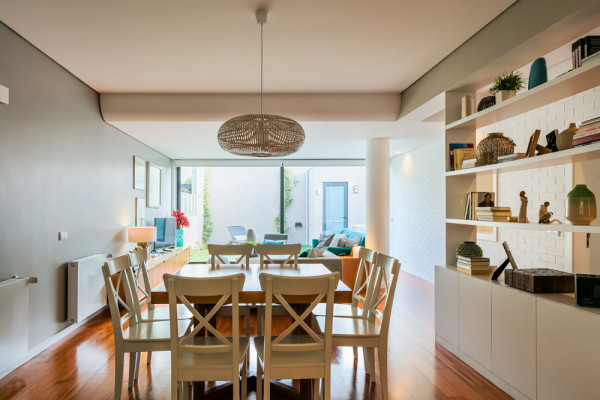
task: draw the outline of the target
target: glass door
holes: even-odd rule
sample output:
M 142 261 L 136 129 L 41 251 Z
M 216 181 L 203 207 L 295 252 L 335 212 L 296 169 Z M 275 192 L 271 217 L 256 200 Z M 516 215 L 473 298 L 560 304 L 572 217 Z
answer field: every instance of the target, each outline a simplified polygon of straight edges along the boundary
M 323 232 L 330 233 L 337 233 L 342 229 L 348 227 L 348 182 L 323 182 Z

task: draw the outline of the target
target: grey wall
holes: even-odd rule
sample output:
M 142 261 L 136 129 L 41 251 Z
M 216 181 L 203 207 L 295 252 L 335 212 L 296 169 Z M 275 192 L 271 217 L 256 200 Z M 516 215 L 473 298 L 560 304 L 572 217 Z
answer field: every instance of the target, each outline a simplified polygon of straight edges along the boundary
M 120 256 L 132 246 L 126 242 L 126 227 L 134 225 L 135 197 L 143 197 L 145 192 L 132 189 L 133 154 L 163 167 L 162 206 L 158 209 L 146 209 L 147 223 L 152 224 L 154 216 L 167 216 L 171 208 L 170 186 L 171 182 L 170 159 L 153 150 L 103 122 L 99 113 L 98 94 L 5 26 L 0 23 L 0 83 L 10 89 L 10 105 L 0 104 L 0 281 L 14 275 L 39 277 L 39 283 L 30 287 L 30 326 L 29 349 L 33 348 L 68 325 L 66 321 L 66 262 L 98 252 L 109 252 Z M 69 241 L 58 241 L 58 231 L 68 231 Z

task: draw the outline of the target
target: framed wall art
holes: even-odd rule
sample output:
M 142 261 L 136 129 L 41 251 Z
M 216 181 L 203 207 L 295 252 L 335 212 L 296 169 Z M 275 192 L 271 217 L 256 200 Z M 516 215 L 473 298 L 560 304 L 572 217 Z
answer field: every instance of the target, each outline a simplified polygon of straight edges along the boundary
M 142 198 L 135 198 L 135 225 L 136 227 L 140 227 L 144 226 L 145 220 L 146 199 Z
M 134 189 L 145 190 L 146 188 L 146 161 L 140 157 L 134 156 L 133 161 L 134 168 L 133 181 L 134 182 L 133 187 Z
M 158 166 L 147 161 L 147 187 L 146 191 L 147 207 L 152 208 L 159 208 L 161 204 L 161 179 L 162 169 Z

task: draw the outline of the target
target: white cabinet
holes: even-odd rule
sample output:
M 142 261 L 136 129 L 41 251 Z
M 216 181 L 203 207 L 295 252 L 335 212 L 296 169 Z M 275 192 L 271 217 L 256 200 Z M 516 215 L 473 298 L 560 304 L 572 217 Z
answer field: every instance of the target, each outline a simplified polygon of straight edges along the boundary
M 536 398 L 536 299 L 534 295 L 515 289 L 501 286 L 497 284 L 491 284 L 492 298 L 491 322 L 492 328 L 492 372 L 499 377 L 508 382 L 516 389 L 531 399 Z
M 459 310 L 460 350 L 486 368 L 491 370 L 491 285 L 487 280 L 481 279 L 460 273 L 456 273 L 459 277 L 460 300 L 459 298 L 460 309 Z
M 435 297 L 435 328 L 436 334 L 448 343 L 458 349 L 459 347 L 459 327 L 458 323 L 459 317 L 459 278 L 457 272 L 442 268 L 435 268 L 435 286 L 436 290 Z
M 575 309 L 571 306 L 542 298 L 538 298 L 537 305 L 537 355 L 538 398 L 546 400 L 562 400 L 566 399 L 589 400 L 595 400 L 600 399 L 600 315 L 595 310 Z

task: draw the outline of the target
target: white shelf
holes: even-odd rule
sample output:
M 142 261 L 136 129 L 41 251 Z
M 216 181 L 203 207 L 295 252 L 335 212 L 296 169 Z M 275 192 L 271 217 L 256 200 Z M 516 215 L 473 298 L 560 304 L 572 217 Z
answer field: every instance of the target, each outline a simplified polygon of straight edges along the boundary
M 591 144 L 577 147 L 571 149 L 514 161 L 455 171 L 449 171 L 444 174 L 448 177 L 461 175 L 473 175 L 486 172 L 501 171 L 505 172 L 512 171 L 546 167 L 554 165 L 588 161 L 596 159 L 600 159 L 600 142 L 596 142 Z
M 569 232 L 584 233 L 591 233 L 596 234 L 600 233 L 600 225 L 595 225 L 584 226 L 582 225 L 571 225 L 567 223 L 561 224 L 515 223 L 503 222 L 481 221 L 457 219 L 446 219 L 446 224 L 494 227 L 526 230 L 547 231 Z
M 445 127 L 446 131 L 457 129 L 475 129 L 522 114 L 529 111 L 546 105 L 600 85 L 600 58 L 585 64 L 581 67 L 564 74 L 552 80 L 491 107 L 449 124 Z

